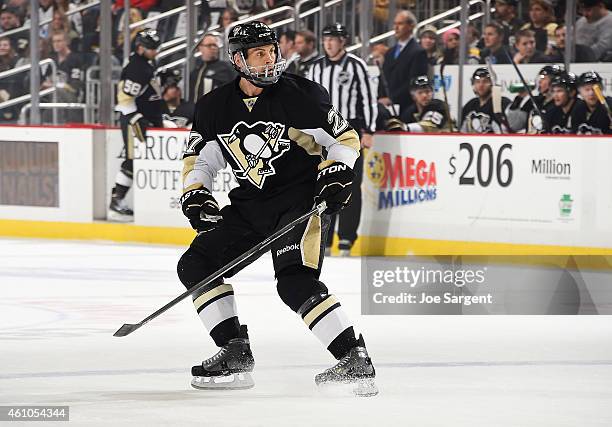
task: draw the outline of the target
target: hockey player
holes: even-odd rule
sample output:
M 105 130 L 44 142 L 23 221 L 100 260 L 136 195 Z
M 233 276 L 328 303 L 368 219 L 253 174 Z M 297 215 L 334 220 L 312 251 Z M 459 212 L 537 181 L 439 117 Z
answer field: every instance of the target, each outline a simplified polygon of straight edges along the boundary
M 177 269 L 180 280 L 188 289 L 284 225 L 311 209 L 314 201 L 327 203 L 326 214 L 334 214 L 349 203 L 354 175 L 352 169 L 359 152 L 359 139 L 356 132 L 331 104 L 327 92 L 319 85 L 296 75 L 282 75 L 285 63 L 281 57 L 275 33 L 261 21 L 236 25 L 228 35 L 228 54 L 240 78 L 205 95 L 198 101 L 188 147 L 184 155 L 184 193 L 181 198 L 182 210 L 198 234 L 178 263 Z M 314 217 L 270 245 L 278 292 L 282 301 L 301 317 L 314 334 L 339 362 L 314 378 L 316 383 L 355 383 L 368 395 L 377 394 L 373 380 L 375 373 L 361 334 L 357 340 L 351 323 L 337 300 L 319 279 L 322 264 L 327 222 L 324 215 Z M 193 295 L 195 308 L 220 352 L 192 368 L 192 386 L 196 388 L 248 388 L 254 385 L 249 373 L 255 368 L 246 327 L 238 320 L 232 285 L 220 279 Z M 221 210 L 211 193 L 213 179 L 228 163 L 231 167 L 239 184 L 229 195 L 231 204 Z M 244 265 L 224 275 L 231 278 Z M 324 148 L 328 159 L 321 158 Z
M 499 114 L 495 114 L 493 110 L 492 93 L 492 80 L 488 69 L 484 67 L 479 67 L 474 72 L 471 79 L 472 87 L 477 97 L 471 100 L 464 106 L 462 111 L 461 132 L 472 133 L 494 133 L 499 134 L 508 132 L 509 130 L 503 123 L 501 116 L 503 113 Z M 502 96 L 502 111 L 506 110 L 511 102 L 508 98 Z
M 577 103 L 572 114 L 572 125 L 573 133 L 584 135 L 585 134 L 608 134 L 612 133 L 611 127 L 610 110 L 612 103 L 612 99 L 608 97 L 603 98 L 602 78 L 596 71 L 589 71 L 580 75 L 577 82 L 578 90 L 583 102 Z M 603 100 L 607 105 L 603 104 Z
M 552 96 L 554 107 L 548 109 L 544 120 L 545 128 L 544 133 L 561 134 L 568 134 L 572 132 L 572 113 L 577 103 L 582 101 L 577 100 L 576 80 L 576 76 L 572 73 L 563 72 L 552 80 L 551 84 Z
M 506 112 L 511 128 L 516 132 L 534 134 L 543 131 L 543 117 L 540 117 L 537 110 L 534 106 L 526 90 L 523 90 L 519 92 Z M 565 71 L 564 65 L 546 65 L 539 71 L 536 84 L 539 94 L 533 97 L 540 111 L 545 118 L 546 111 L 554 106 L 552 99 L 552 92 L 550 85 L 553 78 Z
M 450 131 L 448 126 L 449 122 L 447 113 L 447 109 L 443 101 L 437 99 L 433 99 L 433 85 L 430 79 L 425 75 L 414 77 L 410 84 L 410 93 L 414 101 L 412 105 L 406 109 L 400 117 L 401 121 L 407 124 L 407 130 L 411 132 L 445 132 Z
M 134 42 L 136 51 L 131 55 L 129 62 L 122 71 L 117 90 L 117 98 L 118 104 L 114 109 L 120 112 L 120 123 L 124 144 L 125 158 L 116 177 L 116 183 L 113 189 L 108 215 L 108 219 L 119 221 L 131 221 L 133 217 L 133 211 L 127 207 L 124 199 L 132 184 L 133 174 L 133 163 L 134 137 L 141 141 L 145 141 L 147 127 L 162 127 L 162 111 L 163 101 L 161 97 L 161 86 L 153 62 L 157 54 L 157 49 L 162 42 L 156 30 L 146 29 L 137 34 Z

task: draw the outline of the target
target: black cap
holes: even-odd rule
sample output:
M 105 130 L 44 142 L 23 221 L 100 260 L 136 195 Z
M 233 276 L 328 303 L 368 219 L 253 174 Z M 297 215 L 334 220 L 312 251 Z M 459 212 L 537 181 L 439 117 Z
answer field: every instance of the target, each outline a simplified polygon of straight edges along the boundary
M 551 83 L 551 87 L 559 86 L 564 88 L 569 91 L 572 90 L 576 90 L 576 77 L 574 73 L 568 72 L 570 73 L 564 72 L 554 77 Z
M 410 91 L 421 89 L 428 88 L 433 90 L 433 85 L 431 81 L 427 75 L 423 75 L 415 77 L 410 81 Z
M 322 36 L 333 36 L 337 37 L 348 38 L 348 32 L 345 26 L 337 22 L 332 24 L 325 27 L 324 28 L 322 32 Z
M 471 78 L 471 82 L 473 85 L 476 80 L 484 79 L 487 79 L 492 80 L 491 75 L 487 67 L 478 67 L 474 72 Z
M 158 32 L 154 29 L 149 29 L 147 28 L 137 33 L 135 40 L 135 46 L 141 45 L 148 49 L 157 49 L 161 44 L 161 39 Z
M 577 86 L 579 87 L 583 85 L 590 84 L 599 84 L 601 85 L 603 81 L 602 77 L 596 72 L 594 71 L 588 71 L 584 73 L 583 73 L 578 77 L 577 82 Z

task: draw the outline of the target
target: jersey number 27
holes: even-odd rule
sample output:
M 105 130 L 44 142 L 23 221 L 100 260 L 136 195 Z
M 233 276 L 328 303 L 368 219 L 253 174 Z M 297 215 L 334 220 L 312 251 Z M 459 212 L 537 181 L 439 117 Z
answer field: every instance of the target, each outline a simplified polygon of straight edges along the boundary
M 328 119 L 327 117 L 328 122 L 332 127 L 333 136 L 336 137 L 345 131 L 349 127 L 349 123 L 342 117 L 335 107 L 332 107 L 328 113 Z

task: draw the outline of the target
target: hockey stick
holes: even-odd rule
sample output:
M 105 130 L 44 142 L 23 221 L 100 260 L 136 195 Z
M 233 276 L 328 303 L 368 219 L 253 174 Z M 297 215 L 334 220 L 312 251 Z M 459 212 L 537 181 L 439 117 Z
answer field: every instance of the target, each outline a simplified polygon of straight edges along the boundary
M 255 255 L 260 255 L 273 242 L 287 233 L 298 225 L 306 221 L 316 214 L 320 215 L 327 207 L 325 202 L 322 202 L 313 208 L 308 212 L 297 218 L 279 230 L 275 232 L 267 238 L 217 271 L 211 274 L 193 287 L 189 289 L 138 323 L 134 324 L 125 324 L 116 331 L 113 336 L 120 337 L 127 336 L 147 323 L 160 315 L 190 295 L 196 292 L 220 277 L 227 272 L 236 266 Z
M 446 64 L 443 60 L 440 65 L 440 75 L 445 107 L 445 111 L 447 116 L 449 131 L 452 133 L 456 131 L 453 121 L 450 114 L 450 109 L 448 101 L 444 71 L 444 69 Z
M 543 124 L 545 119 L 541 110 L 536 102 L 526 81 L 510 53 L 507 47 L 504 47 L 503 49 L 514 68 L 520 79 L 533 105 L 533 107 L 536 111 L 538 115 L 541 119 Z M 542 127 L 545 128 L 545 126 Z
M 492 101 L 493 113 L 498 116 L 501 120 L 502 124 L 507 128 L 509 133 L 514 133 L 513 129 L 510 126 L 505 112 L 502 107 L 502 100 L 501 87 L 498 83 L 497 76 L 494 70 L 489 56 L 484 59 L 492 79 Z
M 594 84 L 593 87 L 594 92 L 598 100 L 606 109 L 609 119 L 612 124 L 612 111 L 603 94 L 599 85 L 600 84 Z

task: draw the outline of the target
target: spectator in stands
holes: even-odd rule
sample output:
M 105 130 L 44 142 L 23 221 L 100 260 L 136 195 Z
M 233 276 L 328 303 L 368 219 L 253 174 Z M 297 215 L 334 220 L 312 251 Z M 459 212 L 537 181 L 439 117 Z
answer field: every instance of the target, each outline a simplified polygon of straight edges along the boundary
M 384 64 L 384 59 L 385 55 L 390 48 L 385 44 L 381 42 L 370 44 L 370 56 L 373 62 L 380 67 Z
M 299 55 L 296 50 L 295 46 L 295 42 L 296 32 L 292 30 L 286 30 L 281 33 L 279 39 L 279 45 L 281 52 L 282 57 L 286 60 L 286 66 L 285 71 L 291 73 L 295 74 L 297 70 Z
M 316 48 L 316 39 L 314 33 L 308 30 L 304 30 L 296 33 L 295 42 L 295 49 L 299 56 L 296 67 L 296 74 L 305 77 L 312 63 L 318 58 L 319 54 Z
M 21 27 L 23 21 L 20 9 L 13 7 L 5 7 L 0 13 L 0 27 L 3 32 Z M 24 31 L 7 36 L 10 38 L 12 46 L 18 56 L 23 56 L 28 49 L 29 41 L 29 31 Z
M 442 56 L 442 62 L 448 65 L 459 63 L 460 32 L 457 28 L 453 28 L 446 31 L 443 35 L 444 46 L 445 46 Z M 478 55 L 479 52 L 470 50 L 469 45 L 466 57 L 466 64 L 479 64 L 480 58 Z
M 528 29 L 534 32 L 536 50 L 544 53 L 547 49 L 549 44 L 556 45 L 555 30 L 557 26 L 555 19 L 556 19 L 553 6 L 550 0 L 530 0 L 529 7 L 529 13 L 530 21 L 524 25 L 521 29 Z
M 509 64 L 510 60 L 505 50 L 504 41 L 504 30 L 502 26 L 496 22 L 492 22 L 484 27 L 484 49 L 480 52 L 481 62 L 482 64 L 486 63 L 487 59 L 493 64 Z
M 66 33 L 68 36 L 70 49 L 73 51 L 79 50 L 80 41 L 80 37 L 76 30 L 73 27 L 67 16 L 66 16 L 62 8 L 56 8 L 53 13 L 53 19 L 49 26 L 50 34 L 61 32 Z
M 557 42 L 557 46 L 551 46 L 546 53 L 552 62 L 564 62 L 565 54 L 565 44 L 566 28 L 564 24 L 561 24 L 556 28 L 555 33 Z M 588 62 L 596 62 L 597 59 L 593 50 L 590 46 L 576 43 L 575 48 L 575 57 L 573 62 L 583 63 Z
M 55 0 L 58 9 L 62 10 L 67 16 L 69 20 L 72 29 L 76 31 L 79 35 L 83 35 L 83 28 L 82 17 L 80 13 L 76 12 L 69 15 L 67 14 L 74 10 L 78 7 L 75 3 L 69 0 Z
M 114 53 L 118 58 L 123 58 L 123 54 L 124 32 L 119 30 L 117 37 Z M 132 24 L 141 21 L 143 18 L 142 12 L 137 8 L 131 7 L 129 13 L 129 23 Z M 133 42 L 139 32 L 143 31 L 144 27 L 143 26 L 139 26 L 130 30 L 130 42 Z
M 413 104 L 409 88 L 411 78 L 428 73 L 427 53 L 413 37 L 413 31 L 417 23 L 416 18 L 413 13 L 407 10 L 400 10 L 394 18 L 394 28 L 396 43 L 386 54 L 383 66 L 383 70 L 388 86 L 389 93 L 380 92 L 383 87 L 379 86 L 379 101 L 385 105 L 400 104 L 400 112 Z
M 197 60 L 195 69 L 190 76 L 190 83 L 189 100 L 195 103 L 201 96 L 222 85 L 232 80 L 236 77 L 236 73 L 232 65 L 226 61 L 219 60 L 219 51 L 222 46 L 222 37 L 220 33 L 216 32 L 208 32 L 203 37 L 197 47 L 201 57 Z
M 594 53 L 596 60 L 609 62 L 612 61 L 612 15 L 607 8 L 603 0 L 582 0 L 581 4 L 581 8 L 583 16 L 576 21 L 576 43 L 590 47 Z
M 514 56 L 514 61 L 516 64 L 539 63 L 545 63 L 550 62 L 550 59 L 541 52 L 536 49 L 536 41 L 534 32 L 528 29 L 521 29 L 515 36 L 515 47 L 517 51 Z
M 504 38 L 503 43 L 507 45 L 513 45 L 515 41 L 514 39 L 514 35 L 521 27 L 524 23 L 518 18 L 517 14 L 518 0 L 495 0 L 495 11 L 493 15 L 494 22 L 498 23 L 503 29 Z
M 23 94 L 22 85 L 20 82 L 22 76 L 16 75 L 0 80 L 0 102 L 4 102 Z M 0 37 L 0 72 L 11 70 L 15 67 L 17 61 L 17 57 L 15 52 L 8 37 Z M 19 109 L 20 106 L 16 106 L 0 110 L 0 122 L 14 122 L 18 119 Z
M 53 19 L 54 5 L 54 0 L 39 0 L 39 23 L 46 20 L 50 20 L 49 21 Z M 49 37 L 50 33 L 49 32 L 49 24 L 40 26 L 40 37 L 45 38 Z
M 420 30 L 419 35 L 419 42 L 422 48 L 426 51 L 429 65 L 432 66 L 436 65 L 441 56 L 441 53 L 437 45 L 438 40 L 437 37 L 437 28 L 431 25 L 426 25 Z
M 59 31 L 52 34 L 51 39 L 53 51 L 51 57 L 55 62 L 57 66 L 57 81 L 56 90 L 58 98 L 58 102 L 69 102 L 67 103 L 79 102 L 82 89 L 84 85 L 83 71 L 83 57 L 77 52 L 72 52 L 69 46 L 68 35 L 64 32 Z M 60 121 L 65 122 L 78 122 L 82 121 L 82 114 L 77 110 L 60 110 Z M 42 89 L 52 87 L 53 83 L 50 79 L 46 79 L 41 86 Z
M 219 17 L 218 25 L 220 26 L 219 31 L 222 32 L 226 30 L 224 29 L 232 23 L 238 21 L 239 16 L 235 9 L 229 7 L 224 9 L 222 13 Z
M 459 55 L 460 33 L 458 29 L 452 28 L 443 33 L 443 36 L 442 36 L 444 44 L 443 58 L 442 62 L 448 65 L 455 64 L 459 64 Z
M 481 36 L 480 32 L 473 22 L 468 22 L 467 41 L 467 46 L 469 50 L 474 49 L 478 50 L 482 47 L 481 40 Z M 475 53 L 475 56 L 478 56 L 478 53 Z
M 0 33 L 13 29 L 18 28 L 22 26 L 21 12 L 18 8 L 12 7 L 3 7 L 0 16 Z

